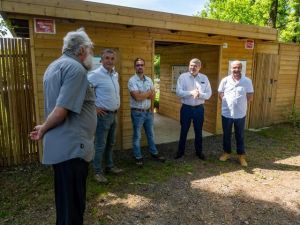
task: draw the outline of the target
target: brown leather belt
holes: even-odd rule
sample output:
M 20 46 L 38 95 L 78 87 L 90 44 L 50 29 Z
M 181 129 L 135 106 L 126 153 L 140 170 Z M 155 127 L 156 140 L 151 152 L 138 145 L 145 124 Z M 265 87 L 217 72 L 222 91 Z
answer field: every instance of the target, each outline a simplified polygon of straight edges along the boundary
M 100 110 L 101 110 L 106 113 L 109 114 L 114 114 L 118 112 L 118 110 L 116 110 L 112 111 L 101 108 L 96 108 Z

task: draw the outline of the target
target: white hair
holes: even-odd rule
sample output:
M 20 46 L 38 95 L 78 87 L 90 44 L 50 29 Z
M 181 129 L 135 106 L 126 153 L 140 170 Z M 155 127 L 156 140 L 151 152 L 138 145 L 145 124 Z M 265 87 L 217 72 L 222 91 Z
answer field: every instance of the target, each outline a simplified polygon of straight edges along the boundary
M 238 64 L 242 69 L 242 65 L 241 61 L 237 60 L 233 60 L 235 61 L 232 61 L 230 65 L 232 66 Z
M 79 28 L 78 30 L 69 32 L 67 34 L 64 38 L 63 41 L 64 41 L 62 51 L 62 53 L 66 53 L 64 52 L 68 51 L 72 52 L 75 55 L 77 56 L 80 52 L 80 48 L 83 47 L 93 47 L 93 44 L 91 40 L 88 36 L 84 29 L 85 28 Z
M 199 66 L 201 66 L 201 62 L 198 58 L 194 58 L 190 60 L 190 63 L 194 63 L 198 65 Z

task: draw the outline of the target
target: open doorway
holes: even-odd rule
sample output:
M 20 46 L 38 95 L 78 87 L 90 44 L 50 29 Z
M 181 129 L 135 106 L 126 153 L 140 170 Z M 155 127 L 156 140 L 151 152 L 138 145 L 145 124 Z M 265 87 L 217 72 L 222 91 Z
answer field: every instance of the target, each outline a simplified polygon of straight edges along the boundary
M 206 74 L 208 77 L 212 86 L 213 94 L 210 100 L 205 103 L 205 118 L 203 130 L 203 136 L 207 136 L 210 135 L 216 131 L 217 106 L 217 93 L 216 93 L 218 81 L 220 46 L 195 44 L 174 42 L 155 41 L 155 47 L 154 70 L 154 81 L 157 94 L 155 100 L 155 105 L 154 126 L 156 137 L 156 144 L 178 141 L 180 133 L 180 112 L 181 104 L 180 100 L 176 95 L 176 85 L 179 75 L 184 72 L 188 71 L 188 65 L 191 58 L 199 58 L 202 62 L 202 67 L 200 72 Z M 187 138 L 192 140 L 194 137 L 194 132 L 192 124 Z

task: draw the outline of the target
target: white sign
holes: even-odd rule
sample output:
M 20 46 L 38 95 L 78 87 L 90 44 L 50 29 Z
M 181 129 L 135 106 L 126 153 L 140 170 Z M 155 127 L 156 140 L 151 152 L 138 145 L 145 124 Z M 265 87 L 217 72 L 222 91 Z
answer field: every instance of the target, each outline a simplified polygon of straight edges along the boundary
M 176 88 L 177 82 L 178 79 L 181 74 L 187 72 L 188 70 L 188 66 L 186 65 L 176 65 L 172 66 L 172 85 L 171 90 L 172 92 L 176 92 Z

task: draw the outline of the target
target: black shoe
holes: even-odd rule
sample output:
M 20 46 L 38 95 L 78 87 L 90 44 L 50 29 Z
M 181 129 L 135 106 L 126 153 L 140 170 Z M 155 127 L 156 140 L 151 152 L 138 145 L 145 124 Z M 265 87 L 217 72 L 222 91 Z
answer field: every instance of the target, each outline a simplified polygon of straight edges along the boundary
M 174 158 L 175 159 L 179 159 L 183 157 L 184 155 L 185 154 L 181 154 L 177 153 Z
M 163 162 L 163 164 L 166 160 L 164 157 L 158 154 L 151 154 L 152 158 L 155 160 L 160 161 L 158 162 Z
M 202 153 L 197 153 L 198 158 L 204 161 L 206 160 L 206 156 Z
M 135 158 L 135 164 L 138 166 L 142 167 L 144 163 L 143 162 L 143 158 L 138 158 L 140 159 Z

